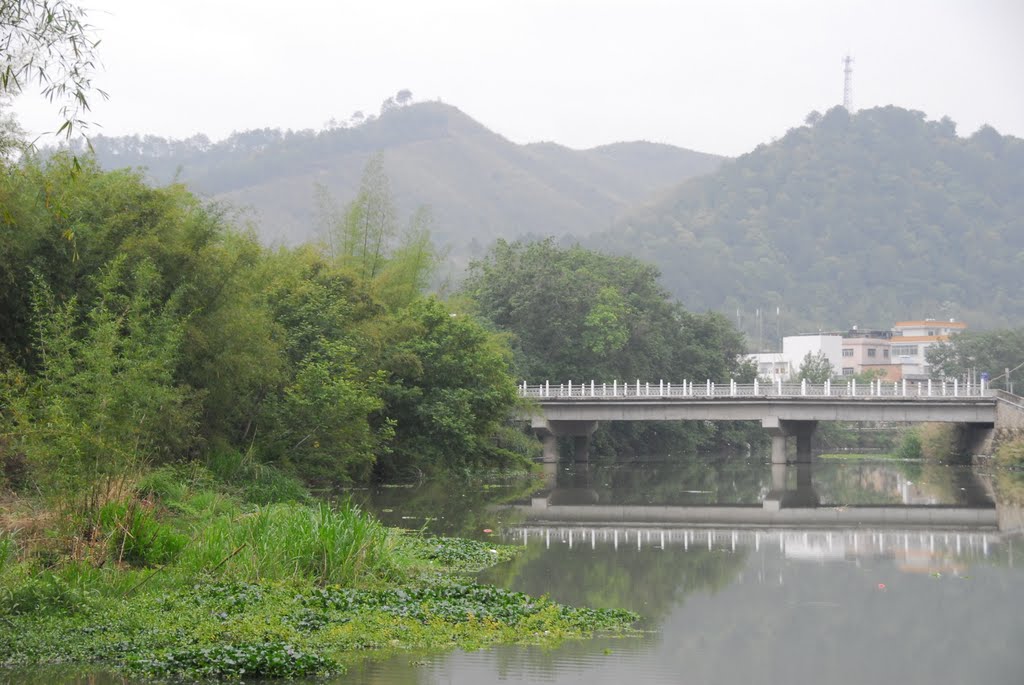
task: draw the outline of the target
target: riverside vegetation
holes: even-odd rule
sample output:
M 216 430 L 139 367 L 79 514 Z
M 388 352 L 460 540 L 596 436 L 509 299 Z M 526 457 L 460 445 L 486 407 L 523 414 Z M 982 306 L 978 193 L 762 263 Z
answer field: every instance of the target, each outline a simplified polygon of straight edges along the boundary
M 213 470 L 197 464 L 158 468 L 133 485 L 138 498 L 129 506 L 113 500 L 101 508 L 99 529 L 92 540 L 78 539 L 74 558 L 57 563 L 50 546 L 32 537 L 54 534 L 27 509 L 6 514 L 20 517 L 23 529 L 0 539 L 0 665 L 74 662 L 112 666 L 149 677 L 283 677 L 338 672 L 356 655 L 402 649 L 475 648 L 496 642 L 550 642 L 589 635 L 596 630 L 625 631 L 637 617 L 626 611 L 578 609 L 473 582 L 463 575 L 511 558 L 517 549 L 468 540 L 428 537 L 387 528 L 352 504 L 315 503 L 285 476 L 234 468 L 216 459 Z M 37 555 L 19 559 L 19 552 L 35 547 Z M 269 494 L 279 501 L 258 505 L 245 500 L 267 500 Z
M 324 212 L 324 243 L 272 250 L 231 226 L 226 210 L 203 204 L 179 186 L 150 188 L 135 171 L 101 172 L 90 159 L 55 155 L 42 162 L 29 155 L 0 167 L 0 587 L 0 664 L 100 661 L 153 676 L 291 675 L 332 671 L 362 648 L 477 646 L 496 641 L 550 641 L 603 629 L 624 630 L 635 618 L 631 613 L 577 609 L 456 579 L 451 573 L 503 559 L 507 552 L 466 541 L 424 539 L 390 530 L 349 504 L 318 502 L 307 490 L 407 478 L 460 478 L 484 469 L 526 471 L 538 443 L 513 423 L 520 360 L 510 348 L 517 331 L 474 315 L 473 292 L 448 302 L 426 293 L 437 256 L 431 243 L 429 212 L 419 210 L 401 229 L 381 166 L 371 161 L 359 195 L 344 208 Z M 648 284 L 657 273 L 642 269 L 643 299 L 628 281 L 579 301 L 592 328 L 588 352 L 594 358 L 652 346 L 660 335 L 634 323 L 664 309 L 670 327 L 689 316 Z M 682 377 L 705 367 L 727 374 L 723 353 L 693 342 L 685 355 L 648 359 L 653 372 Z M 636 263 L 573 252 L 582 269 L 598 264 L 636 270 Z M 716 317 L 706 317 L 709 328 L 734 336 Z M 598 339 L 600 320 L 615 339 Z

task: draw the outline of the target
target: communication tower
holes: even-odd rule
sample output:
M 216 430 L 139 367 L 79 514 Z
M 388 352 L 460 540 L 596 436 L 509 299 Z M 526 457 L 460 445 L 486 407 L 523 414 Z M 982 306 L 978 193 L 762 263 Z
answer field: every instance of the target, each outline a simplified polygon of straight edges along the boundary
M 853 113 L 852 90 L 852 67 L 853 59 L 848 53 L 844 59 L 844 87 L 843 106 L 849 113 Z

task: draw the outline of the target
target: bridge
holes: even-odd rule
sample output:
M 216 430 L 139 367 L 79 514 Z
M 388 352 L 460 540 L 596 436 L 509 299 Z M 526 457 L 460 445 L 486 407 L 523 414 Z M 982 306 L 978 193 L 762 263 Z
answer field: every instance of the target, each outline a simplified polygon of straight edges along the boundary
M 529 385 L 524 382 L 519 387 L 520 396 L 533 402 L 527 418 L 544 444 L 544 461 L 558 461 L 557 436 L 570 436 L 576 439 L 577 460 L 587 461 L 590 437 L 600 421 L 759 421 L 772 438 L 772 463 L 787 462 L 787 440 L 795 437 L 797 462 L 809 462 L 811 437 L 819 421 L 952 422 L 968 426 L 975 444 L 989 438 L 1001 414 L 997 405 L 1004 403 L 1024 418 L 1024 399 L 988 388 L 982 383 L 885 381 L 808 384 L 760 383 L 745 384 L 684 381 L 680 383 L 636 382 L 572 383 Z

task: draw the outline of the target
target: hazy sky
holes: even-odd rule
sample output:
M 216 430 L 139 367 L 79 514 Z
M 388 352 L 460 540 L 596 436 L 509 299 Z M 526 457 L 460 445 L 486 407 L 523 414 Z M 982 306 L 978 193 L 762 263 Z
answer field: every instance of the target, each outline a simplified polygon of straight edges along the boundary
M 949 114 L 963 136 L 987 122 L 1002 132 L 1024 137 L 1024 0 L 745 0 L 514 0 L 290 0 L 84 0 L 103 41 L 99 49 L 103 66 L 94 83 L 111 94 L 107 103 L 94 99 L 94 119 L 108 135 L 147 133 L 183 138 L 200 131 L 215 139 L 249 128 L 321 128 L 329 118 L 346 119 L 353 111 L 377 112 L 383 99 L 407 87 L 417 100 L 443 99 L 516 143 L 549 140 L 579 148 L 639 138 L 722 154 L 741 154 L 801 123 L 806 113 L 840 104 L 843 90 L 842 58 L 848 51 L 854 56 L 854 103 L 857 108 L 891 104 L 924 111 L 931 119 Z M 22 125 L 35 133 L 54 129 L 58 118 L 54 109 L 24 97 L 14 104 Z

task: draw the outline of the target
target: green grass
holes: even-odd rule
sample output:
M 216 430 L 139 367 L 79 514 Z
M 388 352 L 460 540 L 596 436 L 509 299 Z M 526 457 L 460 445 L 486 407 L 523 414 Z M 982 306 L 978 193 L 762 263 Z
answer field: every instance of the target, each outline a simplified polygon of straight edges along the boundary
M 252 582 L 264 580 L 283 581 L 292 580 L 326 584 L 348 584 L 397 580 L 402 577 L 402 560 L 395 533 L 390 531 L 374 518 L 362 513 L 357 506 L 346 503 L 338 507 L 326 505 L 274 504 L 256 508 L 246 513 L 236 511 L 220 514 L 197 529 L 192 544 L 185 549 L 178 563 L 179 571 L 187 575 L 216 572 L 223 576 Z
M 385 527 L 354 504 L 311 503 L 308 495 L 282 502 L 253 504 L 244 482 L 222 487 L 219 476 L 196 465 L 152 472 L 139 481 L 135 500 L 111 502 L 103 510 L 99 535 L 87 544 L 58 537 L 72 528 L 57 523 L 49 535 L 36 536 L 35 547 L 0 532 L 0 667 L 20 667 L 59 663 L 102 666 L 157 679 L 259 678 L 294 677 L 341 672 L 354 659 L 401 649 L 471 649 L 490 644 L 520 642 L 547 644 L 600 631 L 627 632 L 638 617 L 628 612 L 565 607 L 547 600 L 466 581 L 466 574 L 515 557 L 520 548 L 453 538 L 428 537 Z

